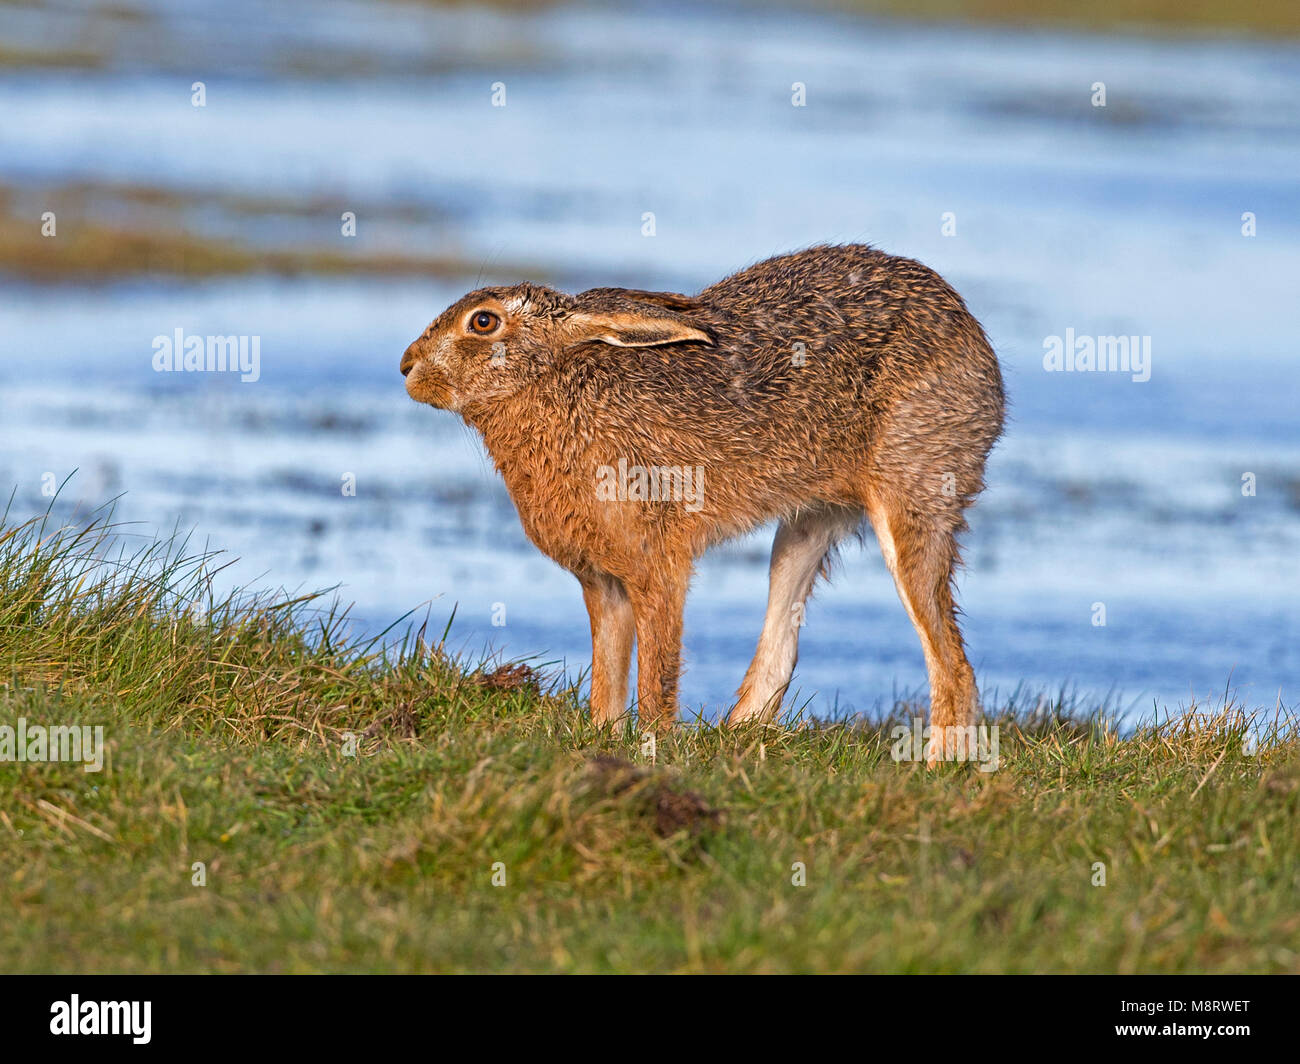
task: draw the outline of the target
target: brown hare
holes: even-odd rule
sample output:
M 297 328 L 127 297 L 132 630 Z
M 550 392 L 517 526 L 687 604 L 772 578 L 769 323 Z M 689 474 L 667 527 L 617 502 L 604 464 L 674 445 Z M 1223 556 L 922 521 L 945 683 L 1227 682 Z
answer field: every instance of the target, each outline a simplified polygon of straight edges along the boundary
M 695 295 L 599 287 L 573 296 L 531 283 L 473 291 L 441 314 L 405 352 L 400 365 L 411 398 L 457 413 L 480 433 L 536 546 L 579 578 L 590 617 L 593 646 L 591 707 L 597 725 L 624 718 L 633 637 L 637 647 L 637 709 L 643 727 L 669 728 L 676 719 L 683 609 L 695 558 L 715 544 L 777 519 L 766 618 L 729 722 L 770 721 L 777 713 L 795 667 L 803 605 L 838 541 L 869 521 L 921 642 L 931 683 L 931 762 L 976 720 L 977 692 L 956 617 L 953 581 L 965 511 L 982 488 L 985 459 L 1003 427 L 1004 393 L 998 362 L 981 327 L 952 288 L 926 265 L 860 245 L 816 247 L 760 262 Z

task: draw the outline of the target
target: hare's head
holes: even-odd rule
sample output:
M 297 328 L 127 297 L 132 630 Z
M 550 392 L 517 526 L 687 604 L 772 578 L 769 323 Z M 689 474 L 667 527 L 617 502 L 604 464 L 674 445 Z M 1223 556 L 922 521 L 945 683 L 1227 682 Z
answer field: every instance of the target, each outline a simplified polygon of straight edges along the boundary
M 405 352 L 400 365 L 410 397 L 443 409 L 460 411 L 470 404 L 490 402 L 516 392 L 555 371 L 586 344 L 601 344 L 630 348 L 689 342 L 714 343 L 695 300 L 676 294 L 610 288 L 592 289 L 574 297 L 543 286 L 525 283 L 509 287 L 484 288 L 468 294 L 443 312 Z

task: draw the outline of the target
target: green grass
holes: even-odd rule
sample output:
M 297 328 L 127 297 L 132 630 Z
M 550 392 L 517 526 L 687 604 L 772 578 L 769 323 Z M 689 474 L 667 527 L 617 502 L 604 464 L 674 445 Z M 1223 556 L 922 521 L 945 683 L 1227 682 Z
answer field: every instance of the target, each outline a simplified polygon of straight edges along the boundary
M 554 688 L 522 668 L 493 671 L 457 663 L 418 631 L 360 646 L 345 640 L 346 619 L 316 600 L 213 595 L 214 557 L 186 558 L 183 544 L 156 544 L 132 553 L 104 522 L 78 530 L 9 522 L 0 529 L 0 723 L 103 724 L 110 757 L 97 775 L 70 763 L 0 763 L 0 965 L 7 971 L 702 971 L 1107 972 L 1300 971 L 1300 740 L 1291 717 L 1258 717 L 1259 747 L 1242 746 L 1251 718 L 1231 705 L 1122 736 L 1104 721 L 1009 706 L 999 719 L 1002 767 L 989 773 L 954 764 L 932 771 L 890 759 L 888 722 L 724 731 L 696 724 L 661 742 L 651 766 L 634 735 L 597 736 L 576 690 Z M 1106 886 L 1093 886 L 1093 862 L 1105 862 Z M 192 885 L 194 862 L 206 864 L 206 886 Z M 794 863 L 806 865 L 806 886 L 791 885 Z M 358 735 L 357 757 L 345 757 L 346 732 Z M 506 885 L 493 886 L 493 863 L 503 863 Z

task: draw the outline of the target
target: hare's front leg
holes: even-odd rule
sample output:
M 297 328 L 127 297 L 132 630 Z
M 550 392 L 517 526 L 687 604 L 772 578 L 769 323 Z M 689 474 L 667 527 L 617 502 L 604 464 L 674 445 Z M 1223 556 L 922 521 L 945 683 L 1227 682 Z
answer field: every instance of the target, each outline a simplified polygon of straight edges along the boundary
M 728 723 L 733 725 L 753 720 L 770 721 L 778 712 L 797 660 L 799 628 L 803 620 L 803 607 L 829 551 L 860 519 L 856 514 L 838 510 L 811 510 L 779 524 L 771 555 L 768 605 L 755 656 L 738 691 L 738 702 L 729 715 Z
M 593 647 L 591 694 L 592 722 L 599 728 L 619 722 L 627 715 L 627 694 L 631 652 L 634 633 L 634 618 L 630 600 L 622 583 L 609 574 L 580 575 L 585 603 L 589 613 Z
M 662 733 L 671 730 L 676 720 L 684 605 L 692 568 L 690 558 L 662 558 L 647 560 L 647 571 L 625 582 L 634 613 L 637 650 L 637 695 L 639 724 L 642 728 Z

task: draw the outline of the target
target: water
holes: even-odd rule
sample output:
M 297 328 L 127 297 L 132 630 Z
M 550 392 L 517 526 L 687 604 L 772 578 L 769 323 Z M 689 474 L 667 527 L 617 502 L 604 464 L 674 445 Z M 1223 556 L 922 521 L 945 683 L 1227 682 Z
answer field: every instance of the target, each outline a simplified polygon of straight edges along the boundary
M 285 237 L 336 249 L 339 210 L 357 204 L 361 247 L 457 253 L 467 262 L 464 278 L 383 280 L 359 276 L 34 286 L 10 277 L 0 301 L 0 485 L 15 486 L 17 514 L 43 509 L 42 477 L 78 471 L 59 504 L 60 514 L 124 493 L 117 512 L 145 537 L 180 526 L 240 557 L 231 580 L 297 589 L 339 584 L 361 630 L 377 630 L 412 608 L 439 630 L 456 605 L 453 646 L 583 670 L 590 661 L 578 584 L 529 545 L 481 446 L 453 416 L 411 404 L 395 368 L 404 346 L 449 302 L 479 282 L 520 280 L 501 264 L 527 263 L 566 288 L 618 283 L 692 291 L 751 261 L 820 241 L 863 240 L 931 263 L 964 294 L 1003 358 L 1012 415 L 972 521 L 960 587 L 972 660 L 986 692 L 1072 686 L 1086 699 L 1115 699 L 1136 714 L 1236 690 L 1248 704 L 1295 704 L 1300 693 L 1300 432 L 1295 344 L 1300 263 L 1300 66 L 1294 46 L 1206 40 L 1182 42 L 912 26 L 748 8 L 549 9 L 531 14 L 381 5 L 281 5 L 254 47 L 232 29 L 242 8 L 161 7 L 150 30 L 165 48 L 119 34 L 100 68 L 75 75 L 16 69 L 0 75 L 0 181 L 32 192 L 73 180 L 101 180 L 322 202 L 319 212 L 252 220 L 192 211 L 198 230 L 235 226 L 253 244 Z M 810 609 L 795 686 L 813 711 L 871 709 L 926 689 L 922 654 L 873 543 L 853 549 Z M 718 713 L 740 680 L 761 621 L 770 530 L 712 553 L 700 565 L 688 611 L 683 705 Z M 153 372 L 151 340 L 175 331 L 261 336 L 262 372 L 257 383 Z M 1044 338 L 1074 334 L 1149 336 L 1150 375 L 1044 372 Z M 11 44 L 41 39 L 35 15 L 15 13 L 4 31 Z M 195 66 L 207 78 L 208 106 L 189 106 Z M 791 107 L 792 83 L 807 85 L 807 107 Z M 507 106 L 491 107 L 492 83 L 506 84 Z M 1096 81 L 1106 82 L 1107 107 L 1089 103 Z M 1241 235 L 1245 211 L 1256 215 L 1257 236 Z M 642 236 L 643 213 L 654 212 L 656 236 Z

